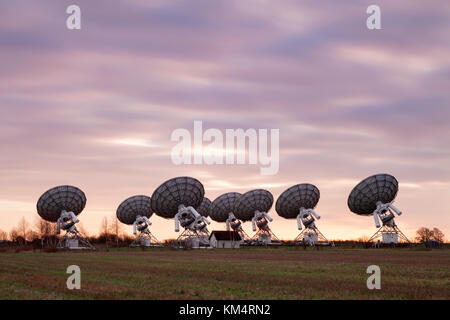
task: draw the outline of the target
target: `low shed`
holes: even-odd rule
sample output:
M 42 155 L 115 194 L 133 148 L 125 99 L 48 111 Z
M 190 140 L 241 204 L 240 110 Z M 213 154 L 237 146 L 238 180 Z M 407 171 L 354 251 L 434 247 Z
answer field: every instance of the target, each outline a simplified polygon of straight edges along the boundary
M 234 231 L 213 231 L 210 236 L 209 241 L 210 239 L 210 245 L 215 248 L 240 248 L 240 244 L 242 239 L 238 232 Z

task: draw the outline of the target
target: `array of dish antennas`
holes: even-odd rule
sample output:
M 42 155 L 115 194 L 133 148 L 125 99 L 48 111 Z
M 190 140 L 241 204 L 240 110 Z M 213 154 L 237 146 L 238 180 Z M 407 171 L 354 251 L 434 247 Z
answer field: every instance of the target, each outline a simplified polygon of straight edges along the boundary
M 230 192 L 221 195 L 214 200 L 209 208 L 209 217 L 213 220 L 220 223 L 226 222 L 226 230 L 230 232 L 230 228 L 234 231 L 238 232 L 243 242 L 250 240 L 249 236 L 245 232 L 242 226 L 242 221 L 241 221 L 235 217 L 234 212 L 235 204 L 237 200 L 242 194 L 234 192 Z
M 257 233 L 249 240 L 257 242 L 258 243 L 267 245 L 274 241 L 279 241 L 270 228 L 268 223 L 274 221 L 267 213 L 273 205 L 273 196 L 269 191 L 262 189 L 256 189 L 247 192 L 239 197 L 235 203 L 234 212 L 235 217 L 243 221 L 252 221 L 252 230 Z
M 279 216 L 289 219 L 296 219 L 298 228 L 302 232 L 296 237 L 295 242 L 301 242 L 313 246 L 317 244 L 328 244 L 328 241 L 325 237 L 319 230 L 315 224 L 315 219 L 320 219 L 320 217 L 314 210 L 320 198 L 320 192 L 318 188 L 311 184 L 305 183 L 295 185 L 289 188 L 282 193 L 277 200 L 276 205 L 276 210 Z M 302 225 L 303 223 L 304 229 L 302 230 Z
M 175 231 L 179 232 L 181 226 L 184 230 L 177 240 L 180 246 L 182 244 L 194 247 L 209 246 L 209 232 L 207 228 L 210 222 L 207 218 L 203 216 L 195 209 L 202 205 L 204 198 L 204 187 L 198 180 L 190 177 L 178 177 L 169 180 L 160 185 L 154 192 L 152 196 L 152 207 L 156 214 L 164 218 L 175 218 Z
M 83 191 L 76 187 L 67 185 L 61 186 L 55 187 L 45 192 L 39 199 L 37 203 L 37 212 L 45 221 L 57 223 L 57 234 L 60 234 L 61 229 L 65 232 L 64 236 L 60 238 L 57 247 L 64 249 L 95 249 L 84 236 L 76 229 L 76 225 L 79 221 L 77 216 L 82 212 L 85 207 L 87 199 Z
M 150 233 L 151 219 L 153 213 L 165 219 L 174 219 L 175 231 L 180 232 L 180 225 L 183 231 L 177 240 L 178 246 L 188 246 L 194 247 L 209 246 L 208 216 L 213 220 L 220 223 L 226 222 L 226 231 L 232 230 L 238 232 L 242 239 L 249 244 L 268 244 L 279 241 L 268 225 L 272 220 L 268 213 L 274 202 L 272 194 L 265 189 L 255 189 L 242 194 L 234 192 L 222 194 L 212 202 L 206 197 L 204 188 L 200 181 L 191 177 L 178 177 L 166 181 L 157 188 L 150 197 L 143 195 L 133 196 L 123 201 L 117 209 L 116 214 L 119 221 L 128 225 L 133 225 L 133 232 L 136 236 L 133 246 L 161 246 L 160 242 Z M 383 243 L 397 243 L 399 239 L 409 243 L 407 237 L 400 231 L 395 222 L 395 214 L 402 215 L 401 211 L 392 204 L 398 192 L 398 181 L 390 174 L 376 174 L 365 179 L 355 186 L 348 197 L 348 208 L 357 215 L 372 215 L 378 230 L 369 240 L 370 242 L 382 236 Z M 83 248 L 95 249 L 75 226 L 79 221 L 78 216 L 86 206 L 86 196 L 78 187 L 66 185 L 52 188 L 44 193 L 37 202 L 37 212 L 44 220 L 57 223 L 57 234 L 62 229 L 65 233 L 58 243 L 58 248 L 78 249 Z M 315 224 L 320 217 L 314 210 L 320 198 L 320 193 L 317 187 L 308 183 L 293 185 L 283 192 L 277 200 L 275 208 L 279 216 L 288 219 L 296 219 L 300 234 L 296 237 L 295 242 L 302 242 L 309 245 L 328 244 L 328 241 Z M 242 224 L 251 220 L 254 236 L 250 238 L 243 229 Z
M 152 224 L 149 219 L 153 213 L 151 206 L 151 198 L 144 195 L 137 195 L 126 199 L 117 207 L 116 215 L 119 221 L 128 225 L 133 225 L 133 233 L 136 237 L 131 246 L 161 246 L 160 242 L 154 237 L 149 228 Z
M 400 231 L 395 222 L 394 217 L 394 213 L 400 216 L 403 213 L 392 204 L 398 192 L 398 181 L 392 175 L 386 174 L 376 174 L 361 181 L 351 192 L 348 199 L 348 206 L 351 211 L 359 215 L 372 215 L 374 219 L 375 225 L 378 229 L 376 233 L 369 239 L 369 242 L 381 237 L 384 243 L 397 243 L 400 238 L 406 242 L 410 243 L 406 236 Z

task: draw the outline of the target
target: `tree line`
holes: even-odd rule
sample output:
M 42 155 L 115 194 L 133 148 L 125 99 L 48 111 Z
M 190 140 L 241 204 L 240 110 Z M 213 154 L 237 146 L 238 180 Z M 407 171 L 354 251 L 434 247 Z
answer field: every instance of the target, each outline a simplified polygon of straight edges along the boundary
M 6 242 L 7 241 L 19 244 L 24 244 L 39 241 L 43 244 L 51 245 L 56 244 L 58 238 L 56 234 L 56 223 L 52 223 L 37 217 L 32 226 L 23 216 L 15 228 L 12 229 L 9 233 L 0 229 L 0 241 Z M 134 237 L 124 232 L 124 227 L 114 214 L 113 216 L 103 218 L 100 229 L 97 235 L 89 235 L 81 223 L 77 223 L 77 228 L 81 234 L 89 239 L 92 243 L 109 243 L 119 245 L 133 241 Z M 417 230 L 414 239 L 416 243 L 426 243 L 430 241 L 435 241 L 439 243 L 445 243 L 446 239 L 444 233 L 436 227 L 430 229 L 426 227 L 422 227 Z M 357 240 L 363 243 L 367 241 L 367 237 L 362 237 Z
M 430 229 L 425 227 L 420 227 L 416 232 L 416 234 L 415 241 L 419 243 L 425 243 L 431 241 L 435 241 L 439 243 L 444 243 L 445 241 L 445 236 L 443 232 L 437 228 Z
M 12 229 L 8 232 L 0 229 L 0 241 L 5 242 L 10 242 L 21 245 L 29 243 L 34 243 L 38 241 L 49 246 L 56 245 L 58 238 L 56 231 L 57 227 L 56 223 L 49 222 L 37 216 L 33 224 L 31 223 L 23 217 L 19 222 L 17 226 Z M 124 226 L 120 223 L 115 215 L 103 218 L 99 232 L 95 235 L 91 235 L 86 231 L 81 222 L 77 224 L 77 228 L 80 233 L 94 243 L 114 243 L 118 245 L 125 242 L 129 242 L 135 239 L 131 236 L 124 232 Z M 65 232 L 62 230 L 60 235 L 64 235 Z

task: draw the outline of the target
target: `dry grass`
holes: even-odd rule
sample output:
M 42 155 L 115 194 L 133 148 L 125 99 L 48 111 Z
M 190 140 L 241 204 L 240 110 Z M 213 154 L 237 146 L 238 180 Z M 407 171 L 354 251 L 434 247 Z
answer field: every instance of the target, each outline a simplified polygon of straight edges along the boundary
M 319 251 L 290 248 L 265 249 L 246 248 L 239 250 L 184 251 L 157 248 L 149 250 L 125 250 L 104 252 L 12 253 L 0 253 L 0 299 L 7 299 L 450 299 L 450 250 L 380 249 L 350 249 L 328 248 Z M 382 290 L 368 290 L 366 286 L 366 268 L 371 264 L 380 265 L 382 272 Z M 66 267 L 73 264 L 81 267 L 81 290 L 67 290 L 66 285 Z

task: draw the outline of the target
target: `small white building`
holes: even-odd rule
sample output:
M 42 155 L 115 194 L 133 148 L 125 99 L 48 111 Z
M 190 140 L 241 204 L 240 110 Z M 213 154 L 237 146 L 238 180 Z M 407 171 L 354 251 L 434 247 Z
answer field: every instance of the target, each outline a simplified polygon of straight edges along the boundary
M 213 231 L 210 236 L 209 238 L 210 244 L 211 247 L 216 248 L 240 248 L 240 245 L 242 241 L 241 237 L 238 232 L 234 231 Z

